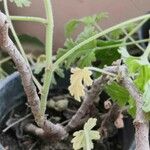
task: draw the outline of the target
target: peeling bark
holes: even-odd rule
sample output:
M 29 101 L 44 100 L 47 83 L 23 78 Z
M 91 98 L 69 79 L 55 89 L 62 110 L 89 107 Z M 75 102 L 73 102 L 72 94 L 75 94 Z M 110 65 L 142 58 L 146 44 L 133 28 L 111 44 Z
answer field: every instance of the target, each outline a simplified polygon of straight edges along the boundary
M 43 129 L 45 134 L 49 134 L 50 136 L 54 136 L 54 135 L 59 139 L 61 139 L 65 137 L 66 136 L 66 132 L 64 128 L 60 125 L 56 124 L 56 125 L 42 117 L 42 115 L 40 111 L 40 100 L 35 86 L 32 79 L 32 75 L 30 71 L 29 67 L 26 63 L 24 59 L 20 53 L 17 48 L 9 37 L 8 33 L 9 27 L 9 23 L 8 23 L 6 15 L 4 15 L 1 11 L 0 14 L 0 46 L 4 51 L 4 52 L 8 53 L 14 62 L 20 74 L 25 92 L 27 96 L 28 102 L 30 106 L 34 117 L 37 124 Z

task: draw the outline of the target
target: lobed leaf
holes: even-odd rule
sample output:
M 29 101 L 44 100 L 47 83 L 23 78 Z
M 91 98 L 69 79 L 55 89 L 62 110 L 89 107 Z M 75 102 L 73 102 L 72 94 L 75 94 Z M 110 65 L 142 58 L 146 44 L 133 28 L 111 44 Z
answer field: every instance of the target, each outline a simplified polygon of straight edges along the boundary
M 91 129 L 96 125 L 96 123 L 97 119 L 95 118 L 91 118 L 85 123 L 84 128 L 83 130 L 77 131 L 73 134 L 74 137 L 71 142 L 73 143 L 73 148 L 74 150 L 78 150 L 82 148 L 88 150 L 90 150 L 94 148 L 94 146 L 92 140 L 96 140 L 100 139 L 100 135 L 98 131 L 94 130 Z
M 75 99 L 79 101 L 81 101 L 81 99 L 80 98 L 85 95 L 84 88 L 84 86 L 88 86 L 92 85 L 92 79 L 90 77 L 92 73 L 91 71 L 90 71 L 86 68 L 82 69 L 78 68 L 72 68 L 71 70 L 72 74 L 70 80 L 71 84 L 68 89 L 69 89 L 71 95 L 74 96 Z

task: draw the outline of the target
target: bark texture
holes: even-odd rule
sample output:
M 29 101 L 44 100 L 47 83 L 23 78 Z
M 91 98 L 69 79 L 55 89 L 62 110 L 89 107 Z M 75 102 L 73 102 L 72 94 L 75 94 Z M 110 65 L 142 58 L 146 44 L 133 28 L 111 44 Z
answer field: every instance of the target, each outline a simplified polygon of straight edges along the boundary
M 4 51 L 4 52 L 8 53 L 14 62 L 20 74 L 25 92 L 27 96 L 28 102 L 30 106 L 34 117 L 36 122 L 44 131 L 44 133 L 51 135 L 49 136 L 54 136 L 54 135 L 60 139 L 63 139 L 61 138 L 65 137 L 66 133 L 65 129 L 60 125 L 56 125 L 51 122 L 50 122 L 45 118 L 42 117 L 40 109 L 40 100 L 35 86 L 32 79 L 32 75 L 28 66 L 24 59 L 20 53 L 17 48 L 9 37 L 8 33 L 9 25 L 6 15 L 4 15 L 1 11 L 0 13 L 0 46 Z
M 149 146 L 149 122 L 150 121 L 146 120 L 144 113 L 142 109 L 143 103 L 142 96 L 141 94 L 135 86 L 132 80 L 130 79 L 132 78 L 129 78 L 127 70 L 125 67 L 121 67 L 123 68 L 120 68 L 120 72 L 122 73 L 122 79 L 120 83 L 126 88 L 134 100 L 135 100 L 136 104 L 136 117 L 134 121 L 135 129 L 136 130 L 135 133 L 136 146 L 136 150 L 148 150 L 150 149 Z
M 94 100 L 98 99 L 99 97 L 99 95 L 102 91 L 104 87 L 109 80 L 109 77 L 106 75 L 102 75 L 101 77 L 94 81 L 91 87 L 91 89 L 86 91 L 86 94 L 84 99 L 80 107 L 76 113 L 71 119 L 67 126 L 66 125 L 66 129 L 69 133 L 69 131 L 74 129 L 80 125 L 81 125 L 82 119 L 85 118 L 89 111 L 91 109 L 94 102 Z

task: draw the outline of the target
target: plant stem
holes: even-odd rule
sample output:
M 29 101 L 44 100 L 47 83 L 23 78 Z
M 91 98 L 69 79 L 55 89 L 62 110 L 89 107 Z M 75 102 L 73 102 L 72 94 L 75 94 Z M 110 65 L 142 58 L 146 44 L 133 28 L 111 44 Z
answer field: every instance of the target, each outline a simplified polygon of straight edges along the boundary
M 10 19 L 10 17 L 8 7 L 7 0 L 3 0 L 4 4 L 4 7 L 6 15 L 10 24 L 10 29 L 13 35 L 19 49 L 22 55 L 29 67 L 31 74 L 32 72 L 32 77 L 34 81 L 34 82 L 38 88 L 40 90 L 41 90 L 41 86 L 37 79 L 35 78 L 30 67 L 30 65 L 27 58 L 23 48 L 19 39 L 16 33 L 12 23 Z
M 39 17 L 35 17 L 23 16 L 10 16 L 10 19 L 14 21 L 22 21 L 33 22 L 45 24 L 47 23 L 47 20 Z
M 134 40 L 134 38 L 128 34 L 125 28 L 122 28 L 123 33 L 126 35 L 126 38 L 129 38 L 140 50 L 144 52 L 145 49 L 140 45 L 134 42 L 137 40 Z
M 127 36 L 122 39 L 125 41 L 129 38 L 127 37 L 133 35 L 144 23 L 149 19 L 147 18 L 146 18 L 138 24 L 133 30 L 128 33 L 128 36 Z
M 150 52 L 150 43 L 149 43 L 144 53 L 143 54 L 141 59 L 149 61 L 148 60 Z
M 95 25 L 96 29 L 97 28 L 99 32 L 102 32 L 103 30 L 96 22 Z M 106 34 L 104 35 L 107 40 L 111 40 L 109 36 Z
M 135 18 L 129 20 L 121 23 L 112 27 L 109 28 L 91 37 L 77 45 L 70 50 L 61 57 L 54 63 L 53 68 L 54 69 L 56 69 L 61 62 L 62 62 L 73 53 L 80 48 L 90 42 L 102 36 L 106 35 L 106 34 L 111 32 L 115 30 L 123 27 L 131 23 L 136 22 L 141 20 L 150 18 L 150 14 L 146 14 L 148 15 L 145 15 Z
M 143 40 L 138 40 L 134 42 L 129 42 L 118 44 L 117 44 L 106 46 L 99 47 L 94 49 L 95 51 L 100 50 L 112 48 L 120 47 L 132 45 L 138 43 L 150 42 L 150 39 L 145 39 Z
M 54 26 L 53 22 L 53 18 L 51 2 L 50 0 L 44 0 L 44 4 L 45 6 L 47 19 L 46 34 L 46 65 L 44 77 L 44 84 L 42 88 L 41 95 L 41 112 L 43 116 L 45 113 L 47 100 L 49 89 L 53 74 L 52 63 L 52 49 L 53 43 L 52 45 L 53 41 L 53 26 Z
M 8 53 L 14 62 L 20 74 L 21 80 L 22 80 L 22 84 L 24 88 L 25 94 L 26 92 L 28 102 L 31 108 L 35 121 L 42 129 L 44 134 L 43 136 L 47 138 L 47 139 L 51 137 L 51 139 L 63 139 L 67 134 L 64 128 L 59 124 L 53 124 L 53 123 L 49 121 L 41 115 L 40 106 L 40 101 L 35 84 L 34 84 L 32 79 L 32 75 L 28 66 L 25 60 L 18 50 L 14 43 L 12 41 L 9 37 L 8 33 L 9 25 L 7 19 L 7 18 L 4 14 L 0 12 L 0 27 L 1 31 L 0 38 L 0 46 L 4 51 L 4 52 Z
M 89 70 L 99 72 L 103 74 L 109 75 L 115 77 L 116 77 L 116 74 L 111 73 L 106 71 L 103 69 L 102 69 L 95 67 L 87 67 Z
M 12 57 L 8 57 L 6 58 L 5 58 L 0 61 L 0 65 L 10 60 L 11 58 Z

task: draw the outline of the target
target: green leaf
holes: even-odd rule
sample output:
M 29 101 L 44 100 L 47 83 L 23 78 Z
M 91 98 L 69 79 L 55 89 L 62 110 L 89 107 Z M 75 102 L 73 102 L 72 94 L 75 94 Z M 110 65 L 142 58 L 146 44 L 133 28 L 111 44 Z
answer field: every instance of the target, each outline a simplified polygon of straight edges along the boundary
M 38 58 L 34 68 L 34 72 L 35 74 L 39 74 L 42 70 L 45 66 L 46 68 L 46 56 L 44 55 L 40 55 Z
M 129 106 L 128 113 L 134 118 L 136 114 L 136 104 L 134 99 L 130 96 L 130 97 L 128 101 Z
M 112 84 L 106 86 L 105 89 L 107 93 L 111 98 L 112 100 L 117 102 L 120 106 L 125 106 L 127 103 L 129 99 L 129 94 L 127 90 L 115 82 L 110 83 Z
M 78 66 L 81 68 L 84 68 L 86 66 L 92 66 L 92 62 L 95 62 L 96 60 L 95 53 L 92 49 L 91 52 L 87 53 L 82 57 L 80 59 L 78 62 Z
M 135 80 L 135 83 L 138 88 L 141 92 L 144 92 L 144 88 L 147 83 L 150 79 L 150 66 L 148 65 L 144 65 L 146 66 L 140 66 L 139 71 L 137 74 L 137 76 Z
M 18 36 L 18 37 L 22 44 L 23 43 L 31 43 L 40 47 L 44 47 L 44 44 L 36 37 L 31 36 L 26 34 L 22 34 Z
M 80 21 L 76 19 L 73 19 L 69 21 L 65 26 L 65 35 L 66 37 L 70 37 L 75 30 L 78 26 L 80 22 Z
M 99 67 L 101 67 L 101 68 L 105 66 L 103 65 L 111 65 L 113 61 L 114 61 L 120 58 L 121 56 L 119 52 L 118 53 L 118 48 L 120 47 L 112 48 L 111 47 L 106 49 L 102 49 L 103 47 L 112 46 L 118 44 L 122 44 L 118 41 L 106 41 L 98 40 L 97 43 L 97 51 L 96 49 L 95 54 L 97 62 L 99 62 Z M 99 48 L 101 49 L 98 49 Z
M 83 46 L 77 50 L 72 54 L 68 57 L 64 63 L 65 63 L 65 67 L 68 68 L 75 64 L 82 68 L 87 66 L 91 65 L 92 62 L 95 61 L 95 56 L 94 49 L 96 48 L 97 44 L 97 40 L 94 40 L 92 41 L 87 44 Z M 96 34 L 97 33 L 93 27 L 89 26 L 87 27 L 86 27 L 82 33 L 80 33 L 75 41 L 72 41 L 74 40 L 70 38 L 66 40 L 65 44 L 65 48 L 62 49 L 62 48 L 58 50 L 57 55 L 57 59 L 64 55 L 67 52 L 72 48 L 77 45 L 83 41 Z M 85 56 L 86 53 L 86 58 Z M 87 59 L 88 57 L 88 61 Z
M 103 20 L 104 19 L 108 17 L 108 13 L 104 12 L 101 13 L 92 15 L 93 16 L 88 16 L 81 19 L 79 20 L 87 26 L 88 25 L 95 25 L 95 23 L 99 23 L 98 22 Z
M 31 4 L 31 0 L 10 0 L 10 1 L 15 3 L 17 6 L 18 7 L 24 7 L 22 6 L 29 7 Z
M 97 119 L 93 118 L 91 118 L 85 123 L 84 128 L 83 130 L 77 131 L 73 134 L 74 137 L 71 142 L 73 143 L 73 148 L 74 150 L 78 150 L 82 148 L 88 150 L 90 150 L 94 148 L 94 146 L 92 140 L 96 140 L 100 139 L 100 135 L 98 131 L 92 130 L 92 129 L 96 124 Z
M 130 73 L 136 73 L 138 71 L 139 67 L 140 66 L 138 62 L 140 59 L 141 58 L 135 57 L 129 56 L 131 57 L 128 57 L 125 61 L 126 64 Z
M 80 24 L 84 24 L 86 26 L 84 27 L 89 26 L 95 25 L 95 23 L 97 23 L 105 18 L 109 17 L 108 16 L 108 14 L 104 12 L 101 13 L 97 14 L 96 14 L 92 16 L 88 16 L 80 19 L 73 19 L 68 22 L 65 26 L 65 33 L 66 37 L 70 37 L 75 30 Z
M 45 45 L 36 37 L 31 36 L 26 34 L 22 34 L 18 36 L 19 39 L 24 49 L 27 54 L 31 54 L 30 53 L 36 57 L 37 57 L 42 54 L 43 54 L 45 47 Z
M 142 108 L 145 113 L 146 111 L 146 113 L 150 112 L 150 79 L 145 85 L 144 90 L 143 96 L 142 100 L 143 98 L 143 103 L 144 103 Z

